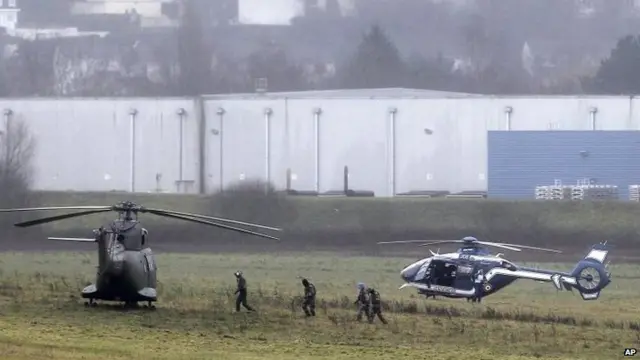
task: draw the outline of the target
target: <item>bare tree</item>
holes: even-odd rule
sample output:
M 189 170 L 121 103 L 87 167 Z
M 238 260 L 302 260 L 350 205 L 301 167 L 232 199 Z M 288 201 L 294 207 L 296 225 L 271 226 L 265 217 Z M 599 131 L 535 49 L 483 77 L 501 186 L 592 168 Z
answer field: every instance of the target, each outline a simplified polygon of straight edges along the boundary
M 0 137 L 0 207 L 4 208 L 28 206 L 32 204 L 33 198 L 29 190 L 32 178 L 32 161 L 35 149 L 35 142 L 26 123 L 9 117 L 2 122 Z M 0 219 L 0 225 L 5 229 L 11 229 L 10 224 L 20 218 L 19 213 L 14 216 L 2 216 Z M 7 235 L 5 231 L 2 235 Z
M 0 197 L 0 199 L 6 199 L 6 196 L 11 196 L 16 195 L 16 191 L 20 192 L 29 188 L 31 179 L 32 171 L 31 163 L 33 158 L 35 147 L 35 143 L 33 138 L 26 123 L 9 118 L 4 121 L 4 125 L 5 131 L 2 132 L 0 147 L 0 183 L 3 189 L 7 189 L 7 184 L 12 191 L 2 191 L 0 196 L 5 196 L 5 198 Z

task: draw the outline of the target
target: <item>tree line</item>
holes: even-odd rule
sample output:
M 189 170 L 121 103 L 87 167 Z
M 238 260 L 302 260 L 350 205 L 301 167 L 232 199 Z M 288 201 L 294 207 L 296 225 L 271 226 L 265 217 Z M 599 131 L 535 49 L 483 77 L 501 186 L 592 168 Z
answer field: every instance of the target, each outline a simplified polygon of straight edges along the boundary
M 497 28 L 486 20 L 497 16 L 490 9 L 498 5 L 490 0 L 483 0 L 485 15 L 470 16 L 463 30 L 472 62 L 468 63 L 439 54 L 430 57 L 416 53 L 404 54 L 385 28 L 396 26 L 383 20 L 370 27 L 354 45 L 350 54 L 329 68 L 321 64 L 298 64 L 289 57 L 286 49 L 276 46 L 270 46 L 259 49 L 243 59 L 221 57 L 212 44 L 197 9 L 187 5 L 182 13 L 182 23 L 168 43 L 174 44 L 175 58 L 160 52 L 156 57 L 159 61 L 159 81 L 151 81 L 147 71 L 139 70 L 142 60 L 131 47 L 119 53 L 120 72 L 108 71 L 108 61 L 85 59 L 76 62 L 65 58 L 60 50 L 60 43 L 47 40 L 25 41 L 19 45 L 13 57 L 2 62 L 0 70 L 0 96 L 185 96 L 204 94 L 254 92 L 257 79 L 267 79 L 267 91 L 293 91 L 335 89 L 389 88 L 396 87 L 485 94 L 626 94 L 636 93 L 636 59 L 640 58 L 640 37 L 631 35 L 621 38 L 591 76 L 572 76 L 543 79 L 531 69 L 535 66 L 535 58 L 527 58 L 525 48 L 514 48 L 496 41 Z M 506 7 L 501 1 L 500 11 L 516 11 L 515 7 Z M 543 6 L 537 5 L 531 9 L 544 10 Z M 569 11 L 563 8 L 562 17 Z

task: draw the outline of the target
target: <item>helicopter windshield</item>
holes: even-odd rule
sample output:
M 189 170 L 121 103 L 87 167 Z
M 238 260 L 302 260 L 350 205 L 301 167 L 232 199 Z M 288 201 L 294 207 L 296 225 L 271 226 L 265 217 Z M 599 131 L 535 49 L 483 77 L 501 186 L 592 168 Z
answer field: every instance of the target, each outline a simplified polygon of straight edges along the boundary
M 116 234 L 112 234 L 112 240 L 116 246 L 122 246 L 126 250 L 134 251 L 138 251 L 142 249 L 142 240 L 143 236 L 133 233 L 120 233 Z
M 426 269 L 428 265 L 431 261 L 431 258 L 426 258 L 413 263 L 405 267 L 401 272 L 401 276 L 405 279 L 409 279 L 414 277 L 422 268 Z

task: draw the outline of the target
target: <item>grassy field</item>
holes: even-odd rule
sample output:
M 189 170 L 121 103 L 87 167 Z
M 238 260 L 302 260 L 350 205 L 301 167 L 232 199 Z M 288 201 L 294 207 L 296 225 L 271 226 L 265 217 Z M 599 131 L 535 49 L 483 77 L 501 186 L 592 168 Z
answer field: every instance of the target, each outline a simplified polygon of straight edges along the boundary
M 159 303 L 156 312 L 115 310 L 111 307 L 85 308 L 77 295 L 82 287 L 92 280 L 96 261 L 94 253 L 0 253 L 0 358 L 5 359 L 236 359 L 352 359 L 366 357 L 370 359 L 457 359 L 471 355 L 476 359 L 609 359 L 621 357 L 623 348 L 636 345 L 640 340 L 640 308 L 636 307 L 640 268 L 633 265 L 612 265 L 613 281 L 599 301 L 585 302 L 577 294 L 558 292 L 549 284 L 521 282 L 485 299 L 481 306 L 458 300 L 422 300 L 410 290 L 396 290 L 401 283 L 397 272 L 414 258 L 389 258 L 345 257 L 333 253 L 261 255 L 216 255 L 160 254 L 157 259 L 159 267 Z M 355 285 L 359 280 L 376 287 L 382 293 L 389 325 L 361 323 L 354 321 Z M 297 304 L 302 290 L 297 276 L 307 276 L 317 285 L 319 305 L 318 317 L 310 320 L 303 318 Z M 249 302 L 259 310 L 258 314 L 233 313 L 233 273 L 236 269 L 245 272 L 249 286 Z M 546 267 L 570 268 L 572 264 L 547 264 Z

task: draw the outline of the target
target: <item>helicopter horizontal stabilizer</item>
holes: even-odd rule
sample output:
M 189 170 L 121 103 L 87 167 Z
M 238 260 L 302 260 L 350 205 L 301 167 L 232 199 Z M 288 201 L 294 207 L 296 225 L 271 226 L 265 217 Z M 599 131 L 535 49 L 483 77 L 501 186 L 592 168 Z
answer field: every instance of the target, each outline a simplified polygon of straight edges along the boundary
M 81 238 L 53 237 L 48 237 L 48 240 L 63 241 L 82 242 L 94 242 L 97 241 L 93 238 Z

